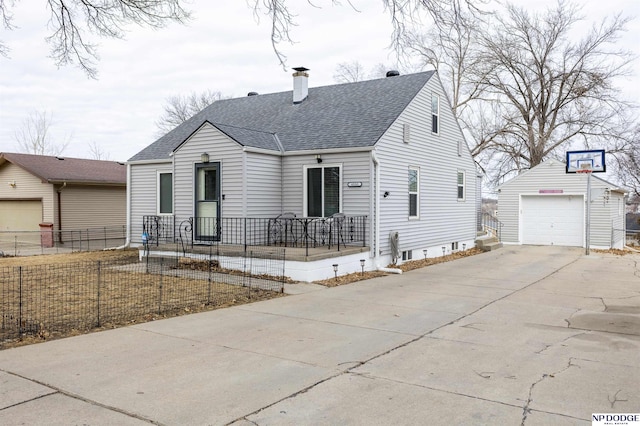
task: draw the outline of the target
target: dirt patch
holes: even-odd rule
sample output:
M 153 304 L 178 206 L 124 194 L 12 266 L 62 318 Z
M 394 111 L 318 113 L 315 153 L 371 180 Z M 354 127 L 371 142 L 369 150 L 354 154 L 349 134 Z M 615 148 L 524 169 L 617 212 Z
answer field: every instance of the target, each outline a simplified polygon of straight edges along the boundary
M 468 250 L 456 252 L 446 256 L 416 260 L 407 261 L 400 265 L 388 265 L 389 268 L 399 269 L 405 272 L 415 269 L 426 267 L 432 265 L 446 262 L 482 253 L 484 252 L 476 247 Z M 370 272 L 348 274 L 324 280 L 316 281 L 313 283 L 329 287 L 333 287 L 347 284 L 359 281 L 387 275 L 389 274 L 381 271 L 368 271 Z

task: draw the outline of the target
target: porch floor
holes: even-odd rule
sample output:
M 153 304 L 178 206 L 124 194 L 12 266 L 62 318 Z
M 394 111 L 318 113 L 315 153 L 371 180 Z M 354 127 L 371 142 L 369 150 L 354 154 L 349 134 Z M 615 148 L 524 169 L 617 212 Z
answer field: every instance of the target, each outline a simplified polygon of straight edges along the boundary
M 247 246 L 247 251 L 253 251 L 253 257 L 270 257 L 284 249 L 285 251 L 285 260 L 290 261 L 311 262 L 326 259 L 336 258 L 340 257 L 369 251 L 369 247 L 360 245 L 354 245 L 340 246 L 339 251 L 337 246 L 332 246 L 330 250 L 327 246 L 309 247 L 307 253 L 307 247 L 286 246 L 261 246 Z M 221 244 L 217 245 L 195 245 L 185 249 L 186 253 L 203 254 L 213 254 L 223 256 L 235 256 L 244 251 L 245 245 Z M 182 246 L 178 244 L 160 244 L 149 246 L 150 255 L 153 256 L 154 252 L 183 252 Z

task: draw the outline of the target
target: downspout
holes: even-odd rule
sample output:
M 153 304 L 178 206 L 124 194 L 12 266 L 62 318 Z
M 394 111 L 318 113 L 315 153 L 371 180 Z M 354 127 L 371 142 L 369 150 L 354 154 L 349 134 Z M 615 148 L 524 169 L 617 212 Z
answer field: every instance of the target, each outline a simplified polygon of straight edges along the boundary
M 389 273 L 401 274 L 402 270 L 400 269 L 383 267 L 379 265 L 380 227 L 380 202 L 379 198 L 380 190 L 380 163 L 376 155 L 375 150 L 371 150 L 371 157 L 374 165 L 375 173 L 375 183 L 373 200 L 374 216 L 374 255 L 373 260 L 376 270 Z
M 280 178 L 281 182 L 280 187 L 280 214 L 284 213 L 284 157 L 285 151 L 283 146 L 277 134 L 278 133 L 273 133 L 274 140 L 279 150 L 280 154 Z
M 130 239 L 131 231 L 131 173 L 130 164 L 127 164 L 126 190 L 126 231 L 125 244 L 123 245 L 111 248 L 106 248 L 103 250 L 119 250 L 128 248 L 130 246 L 131 238 Z
M 127 208 L 126 213 L 126 237 L 124 246 L 121 248 L 128 248 L 131 242 L 131 210 L 132 206 L 131 199 L 131 164 L 127 163 L 126 186 L 126 204 Z
M 62 236 L 62 219 L 61 198 L 61 194 L 62 190 L 66 187 L 67 184 L 65 180 L 65 182 L 63 182 L 62 186 L 57 189 L 57 199 L 58 221 L 58 242 L 63 245 Z

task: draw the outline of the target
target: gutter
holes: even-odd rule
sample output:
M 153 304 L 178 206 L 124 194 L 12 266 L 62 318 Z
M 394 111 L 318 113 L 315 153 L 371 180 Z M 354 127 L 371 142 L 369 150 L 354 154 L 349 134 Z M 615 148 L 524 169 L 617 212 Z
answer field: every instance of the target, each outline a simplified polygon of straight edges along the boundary
M 131 163 L 127 163 L 126 186 L 126 235 L 125 244 L 117 248 L 126 248 L 130 245 L 131 241 Z
M 62 236 L 62 215 L 61 194 L 62 190 L 67 186 L 67 181 L 63 182 L 62 186 L 57 189 L 57 198 L 58 222 L 57 220 L 58 227 L 57 225 L 58 231 L 58 242 L 63 245 Z

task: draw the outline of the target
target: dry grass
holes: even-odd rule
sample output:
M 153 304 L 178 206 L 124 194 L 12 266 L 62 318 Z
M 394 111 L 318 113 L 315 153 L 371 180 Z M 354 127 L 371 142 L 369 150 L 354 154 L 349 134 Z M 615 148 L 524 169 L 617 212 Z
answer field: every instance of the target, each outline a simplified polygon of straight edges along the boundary
M 612 254 L 620 256 L 624 256 L 624 255 L 637 253 L 632 250 L 626 249 L 592 249 L 590 250 L 596 253 L 601 253 Z
M 128 249 L 124 250 L 112 250 L 96 251 L 80 252 L 45 255 L 21 256 L 14 257 L 12 256 L 4 257 L 0 257 L 0 267 L 10 267 L 23 266 L 42 265 L 80 262 L 84 261 L 125 260 L 137 261 L 139 251 L 136 249 Z
M 436 264 L 450 261 L 482 253 L 482 250 L 473 247 L 472 249 L 461 251 L 448 255 L 440 257 L 423 259 L 417 260 L 407 261 L 400 265 L 389 265 L 388 267 L 402 270 L 404 272 Z M 387 273 L 380 271 L 370 271 L 368 272 L 360 273 L 360 272 L 344 275 L 324 280 L 316 281 L 314 283 L 329 287 L 333 287 L 347 284 L 359 281 L 378 277 L 388 275 Z
M 281 292 L 238 286 L 238 278 L 230 278 L 221 267 L 216 269 L 214 281 L 209 282 L 205 273 L 196 271 L 203 265 L 193 265 L 189 262 L 180 263 L 174 273 L 161 272 L 157 262 L 149 264 L 148 274 L 144 264 L 138 262 L 138 250 L 105 251 L 23 257 L 0 258 L 0 318 L 2 323 L 0 329 L 0 349 L 65 337 L 197 312 L 207 311 L 284 296 Z M 96 263 L 99 260 L 104 262 L 100 273 L 98 293 Z M 21 283 L 19 291 L 16 285 L 17 266 L 25 267 L 20 271 Z M 13 338 L 19 326 L 24 333 L 18 338 Z M 17 307 L 21 303 L 21 315 L 18 320 Z M 228 279 L 231 283 L 219 282 Z M 99 323 L 97 314 L 99 305 Z

